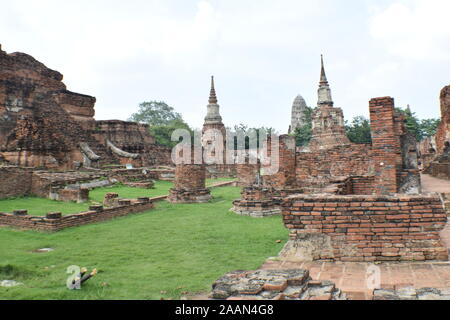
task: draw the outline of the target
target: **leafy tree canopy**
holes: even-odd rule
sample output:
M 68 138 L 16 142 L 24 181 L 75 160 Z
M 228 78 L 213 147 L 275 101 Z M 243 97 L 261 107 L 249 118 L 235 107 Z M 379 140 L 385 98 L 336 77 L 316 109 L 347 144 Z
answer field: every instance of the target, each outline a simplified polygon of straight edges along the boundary
M 371 132 L 370 123 L 368 119 L 363 116 L 355 116 L 350 124 L 348 121 L 345 121 L 345 127 L 347 136 L 351 142 L 356 143 L 371 143 Z
M 162 101 L 150 101 L 148 102 L 143 102 L 139 104 L 139 108 L 138 112 L 132 114 L 128 121 L 131 121 L 149 124 L 151 126 L 170 125 L 168 124 L 174 123 L 175 120 L 182 120 L 181 114 L 174 111 L 174 109 Z
M 132 114 L 128 121 L 131 121 L 145 123 L 150 125 L 149 131 L 155 138 L 157 144 L 169 147 L 174 147 L 178 142 L 171 141 L 171 136 L 174 130 L 179 129 L 184 129 L 189 130 L 192 134 L 192 130 L 186 122 L 182 118 L 181 114 L 174 111 L 174 109 L 162 101 L 151 101 L 140 103 L 138 112 Z
M 396 111 L 401 113 L 405 116 L 406 120 L 406 129 L 416 137 L 417 141 L 420 141 L 427 137 L 432 136 L 436 133 L 437 128 L 440 123 L 440 119 L 431 118 L 429 119 L 424 119 L 420 120 L 415 113 L 411 111 L 409 105 L 406 109 L 396 108 Z

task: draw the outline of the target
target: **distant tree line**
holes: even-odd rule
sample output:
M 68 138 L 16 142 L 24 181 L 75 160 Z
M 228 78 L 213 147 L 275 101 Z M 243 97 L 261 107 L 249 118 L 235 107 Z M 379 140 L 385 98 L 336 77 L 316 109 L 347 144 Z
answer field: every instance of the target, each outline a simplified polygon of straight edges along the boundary
M 163 101 L 149 101 L 140 103 L 137 112 L 132 114 L 128 120 L 131 121 L 148 124 L 150 132 L 155 138 L 157 144 L 170 147 L 175 146 L 178 142 L 171 141 L 172 132 L 177 129 L 186 129 L 193 133 L 194 131 L 183 119 L 180 113 L 176 112 L 173 108 Z M 435 134 L 440 123 L 440 119 L 433 118 L 427 119 L 419 119 L 412 110 L 408 107 L 405 109 L 397 108 L 396 110 L 404 115 L 406 119 L 406 129 L 415 136 L 418 142 Z M 347 136 L 351 142 L 364 144 L 371 143 L 370 120 L 363 116 L 356 116 L 349 122 L 345 120 L 345 128 Z M 305 114 L 305 125 L 296 129 L 292 135 L 295 136 L 297 146 L 306 146 L 310 142 L 312 135 L 312 118 L 313 108 L 307 106 Z M 256 130 L 258 135 L 263 131 L 270 135 L 271 133 L 278 134 L 274 128 L 268 127 L 251 128 L 244 124 L 235 125 L 233 129 L 227 128 L 229 132 L 242 132 L 247 135 L 251 130 Z M 249 148 L 249 142 L 247 138 L 245 141 L 245 148 Z M 235 138 L 235 150 L 237 147 L 237 142 Z

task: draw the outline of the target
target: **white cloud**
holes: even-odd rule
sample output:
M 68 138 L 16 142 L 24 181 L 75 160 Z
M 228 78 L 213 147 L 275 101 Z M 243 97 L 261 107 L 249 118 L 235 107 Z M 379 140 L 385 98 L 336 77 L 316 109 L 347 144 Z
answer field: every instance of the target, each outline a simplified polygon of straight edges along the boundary
M 413 59 L 423 59 L 450 60 L 450 24 L 448 18 L 448 14 L 450 11 L 450 1 L 446 0 L 415 0 L 413 1 L 397 1 L 393 3 L 386 8 L 378 11 L 371 19 L 370 27 L 371 35 L 385 45 L 387 50 L 392 54 L 402 58 Z
M 382 7 L 379 0 L 346 0 L 345 8 L 339 0 L 302 1 L 296 0 L 223 0 L 136 0 L 130 1 L 108 0 L 81 0 L 74 2 L 51 0 L 6 0 L 0 11 L 0 40 L 6 52 L 19 51 L 29 53 L 44 64 L 63 73 L 69 90 L 97 96 L 96 117 L 100 119 L 126 119 L 143 100 L 160 99 L 166 101 L 182 113 L 192 126 L 201 127 L 205 113 L 210 75 L 215 74 L 222 115 L 227 126 L 242 122 L 252 125 L 271 125 L 282 131 L 288 128 L 291 103 L 300 92 L 312 107 L 317 99 L 320 53 L 324 53 L 327 71 L 337 106 L 342 107 L 347 117 L 367 112 L 367 102 L 372 97 L 380 95 L 394 95 L 396 99 L 402 95 L 405 100 L 424 109 L 424 114 L 435 108 L 425 103 L 435 97 L 442 86 L 448 84 L 449 64 L 449 25 L 446 19 L 450 0 L 383 0 L 387 5 Z

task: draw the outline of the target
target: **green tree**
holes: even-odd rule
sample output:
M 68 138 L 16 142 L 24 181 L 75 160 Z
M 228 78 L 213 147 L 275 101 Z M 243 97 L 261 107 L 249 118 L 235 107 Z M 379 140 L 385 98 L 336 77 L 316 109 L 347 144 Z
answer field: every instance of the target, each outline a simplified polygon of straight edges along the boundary
M 356 143 L 371 143 L 372 139 L 371 138 L 371 132 L 370 123 L 368 119 L 362 116 L 355 116 L 350 124 L 346 121 L 345 127 L 347 136 L 351 142 Z
M 172 141 L 171 138 L 173 131 L 177 129 L 187 129 L 191 134 L 191 138 L 193 132 L 189 125 L 182 120 L 178 119 L 169 122 L 169 123 L 162 125 L 151 126 L 149 130 L 150 134 L 154 136 L 157 144 L 169 147 L 173 147 L 178 144 L 178 141 Z
M 409 106 L 404 110 L 401 110 L 404 115 L 405 115 L 406 119 L 406 126 L 407 130 L 415 136 L 417 141 L 421 141 L 423 138 L 423 133 L 420 126 L 420 121 L 413 111 L 412 112 Z
M 174 147 L 178 142 L 171 141 L 171 136 L 174 130 L 179 129 L 184 129 L 189 130 L 192 135 L 192 130 L 186 122 L 182 118 L 181 114 L 174 111 L 174 109 L 162 101 L 152 101 L 140 103 L 138 112 L 132 114 L 128 121 L 131 121 L 149 124 L 150 128 L 149 129 L 150 133 L 154 136 L 157 144 L 169 147 Z
M 424 138 L 425 137 L 429 137 L 435 135 L 438 127 L 441 121 L 440 119 L 432 118 L 430 119 L 422 119 L 420 122 L 420 127 Z
M 308 145 L 311 139 L 312 135 L 312 113 L 314 109 L 310 107 L 306 107 L 305 114 L 305 120 L 306 124 L 301 127 L 297 128 L 296 129 L 294 133 L 291 134 L 296 137 L 296 145 L 299 146 L 304 146 Z
M 138 112 L 132 114 L 128 121 L 144 123 L 148 124 L 151 126 L 169 125 L 177 122 L 173 121 L 178 120 L 183 121 L 181 114 L 174 111 L 174 109 L 162 101 L 151 101 L 147 102 L 143 102 L 139 104 L 139 108 Z

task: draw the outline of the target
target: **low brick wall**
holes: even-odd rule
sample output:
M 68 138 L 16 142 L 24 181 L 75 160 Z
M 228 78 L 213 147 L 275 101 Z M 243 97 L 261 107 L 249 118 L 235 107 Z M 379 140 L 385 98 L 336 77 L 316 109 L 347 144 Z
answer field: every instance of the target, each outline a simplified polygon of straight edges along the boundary
M 440 199 L 438 195 L 365 196 L 339 195 L 331 195 L 299 195 L 286 198 L 282 204 L 282 210 L 285 226 L 289 229 L 291 242 L 285 252 L 295 250 L 297 254 L 311 260 L 320 260 L 327 259 L 345 261 L 355 261 L 448 260 L 447 250 L 441 241 L 439 233 L 446 225 L 447 217 Z
M 56 214 L 49 214 L 46 216 L 35 216 L 6 213 L 0 213 L 0 226 L 6 226 L 23 229 L 30 230 L 46 231 L 49 232 L 61 230 L 65 228 L 79 226 L 103 221 L 118 217 L 125 216 L 129 214 L 143 212 L 154 208 L 154 203 L 147 198 L 141 198 L 138 200 L 131 200 L 131 204 L 110 208 L 104 208 L 100 205 L 93 210 L 76 214 L 67 215 L 57 218 L 53 218 Z

